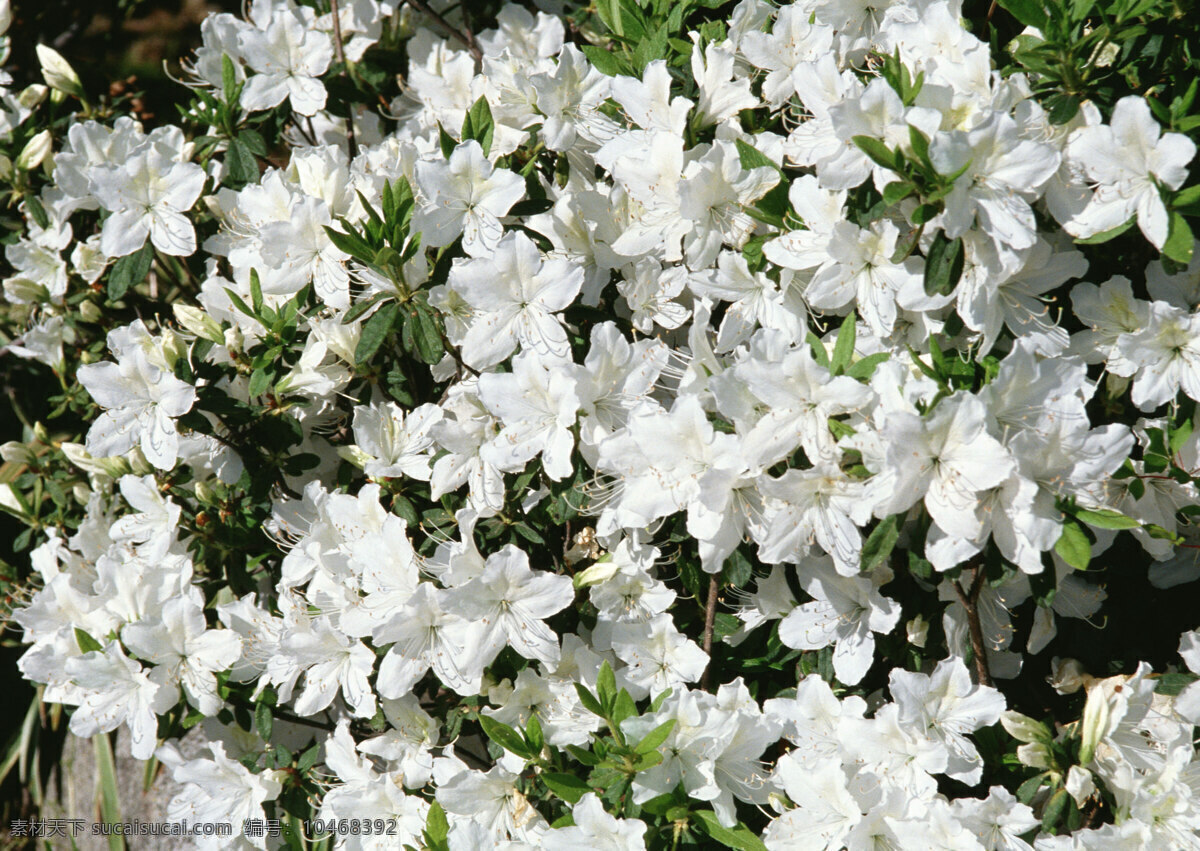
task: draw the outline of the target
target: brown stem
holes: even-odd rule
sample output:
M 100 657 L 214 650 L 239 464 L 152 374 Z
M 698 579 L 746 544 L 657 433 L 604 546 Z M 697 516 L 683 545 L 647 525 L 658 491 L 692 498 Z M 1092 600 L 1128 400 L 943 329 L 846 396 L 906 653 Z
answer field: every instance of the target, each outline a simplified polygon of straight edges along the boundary
M 342 76 L 346 76 L 349 71 L 344 53 L 340 23 L 339 4 L 338 0 L 331 0 L 331 11 L 333 23 L 335 53 L 342 68 Z M 353 108 L 347 113 L 348 144 L 351 159 L 357 156 L 358 149 L 353 122 Z
M 985 644 L 978 607 L 978 599 L 982 589 L 985 572 L 982 565 L 976 564 L 975 575 L 969 591 L 965 592 L 957 581 L 952 581 L 955 592 L 967 613 L 969 631 L 978 683 L 984 686 L 993 686 L 989 670 Z
M 467 48 L 478 65 L 482 64 L 483 55 L 475 40 L 473 33 L 468 29 L 465 34 L 454 27 L 441 15 L 432 9 L 422 0 L 407 0 L 408 4 L 418 11 L 432 18 L 453 37 Z
M 710 580 L 705 615 L 705 622 L 703 642 L 703 650 L 710 658 L 701 678 L 701 688 L 707 690 L 709 686 L 711 664 L 711 651 L 713 640 L 717 599 L 720 585 L 718 575 L 714 574 Z

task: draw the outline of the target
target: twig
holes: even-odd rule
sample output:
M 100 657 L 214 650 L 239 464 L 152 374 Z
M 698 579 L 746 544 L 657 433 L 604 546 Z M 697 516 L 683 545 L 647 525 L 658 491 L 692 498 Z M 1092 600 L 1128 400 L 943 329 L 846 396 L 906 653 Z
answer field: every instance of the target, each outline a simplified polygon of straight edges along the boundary
M 710 580 L 706 607 L 703 646 L 704 652 L 709 655 L 709 662 L 702 675 L 701 682 L 701 688 L 707 690 L 709 686 L 711 663 L 711 651 L 713 639 L 718 590 L 720 586 L 718 575 L 714 574 Z
M 482 65 L 483 55 L 475 40 L 473 33 L 468 29 L 465 34 L 454 27 L 441 15 L 432 9 L 422 0 L 407 0 L 408 4 L 418 11 L 432 18 L 452 36 L 467 48 L 478 65 Z
M 340 21 L 339 5 L 338 0 L 331 0 L 331 9 L 333 24 L 335 52 L 338 60 L 342 67 L 342 76 L 347 76 L 348 68 L 343 48 Z M 357 156 L 358 149 L 353 122 L 353 109 L 348 110 L 347 119 L 349 153 L 352 160 Z
M 992 686 L 978 606 L 978 599 L 982 589 L 985 572 L 983 566 L 976 564 L 975 575 L 969 591 L 965 592 L 957 581 L 951 582 L 956 594 L 967 613 L 969 631 L 978 683 L 984 686 Z

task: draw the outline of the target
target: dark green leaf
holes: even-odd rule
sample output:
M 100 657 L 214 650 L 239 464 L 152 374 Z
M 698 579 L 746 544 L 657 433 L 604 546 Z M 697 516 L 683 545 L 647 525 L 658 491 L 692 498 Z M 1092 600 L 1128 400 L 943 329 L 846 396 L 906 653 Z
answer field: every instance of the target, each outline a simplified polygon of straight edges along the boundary
M 479 720 L 484 732 L 490 740 L 506 750 L 527 759 L 532 756 L 522 735 L 513 728 L 486 715 L 480 714 Z
M 676 724 L 676 719 L 672 719 L 656 727 L 644 736 L 635 746 L 635 751 L 640 754 L 644 754 L 658 749 L 666 740 Z
M 399 312 L 400 305 L 394 301 L 385 303 L 363 323 L 359 341 L 355 350 L 355 362 L 360 365 L 366 363 L 378 350 L 392 329 Z
M 723 827 L 714 812 L 705 810 L 690 813 L 695 819 L 699 828 L 712 839 L 720 843 L 725 847 L 737 849 L 741 851 L 767 851 L 767 846 L 752 832 L 743 824 L 739 822 L 732 828 Z
M 583 780 L 573 775 L 558 773 L 543 773 L 538 776 L 551 792 L 571 804 L 575 804 L 586 794 L 593 791 Z
M 899 538 L 900 524 L 900 515 L 892 515 L 881 520 L 867 538 L 863 545 L 861 555 L 861 567 L 864 572 L 868 572 L 887 561 Z
M 953 291 L 959 282 L 964 266 L 964 251 L 961 238 L 950 240 L 946 237 L 944 231 L 938 230 L 927 253 L 924 280 L 925 291 L 930 295 L 944 295 Z
M 490 152 L 494 134 L 494 121 L 486 98 L 481 96 L 465 115 L 461 135 L 462 141 L 474 140 L 479 143 L 486 157 Z
M 1184 266 L 1190 263 L 1192 256 L 1194 241 L 1191 229 L 1183 215 L 1176 211 L 1171 213 L 1168 236 L 1162 248 L 1162 255 Z
M 271 738 L 273 730 L 273 716 L 272 707 L 263 701 L 256 704 L 254 718 L 258 735 L 265 741 L 269 742 Z
M 148 239 L 140 249 L 128 255 L 118 258 L 113 265 L 109 278 L 107 288 L 107 294 L 110 301 L 117 301 L 123 297 L 129 288 L 142 282 L 148 273 L 153 262 L 153 248 Z
M 103 651 L 103 645 L 83 629 L 76 627 L 74 629 L 75 638 L 81 652 L 86 653 L 96 651 Z
M 852 310 L 844 320 L 839 330 L 830 363 L 830 370 L 833 375 L 839 375 L 845 372 L 850 363 L 854 353 L 856 338 L 856 313 Z
M 900 160 L 896 153 L 889 149 L 884 142 L 871 136 L 857 135 L 851 138 L 856 146 L 874 162 L 878 165 L 885 168 L 898 171 L 900 167 Z

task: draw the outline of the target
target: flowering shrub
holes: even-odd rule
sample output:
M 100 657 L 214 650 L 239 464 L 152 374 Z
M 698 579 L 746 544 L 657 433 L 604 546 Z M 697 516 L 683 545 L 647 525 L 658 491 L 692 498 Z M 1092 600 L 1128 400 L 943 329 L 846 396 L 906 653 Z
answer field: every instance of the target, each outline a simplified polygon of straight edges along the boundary
M 82 737 L 117 731 L 137 759 L 158 758 L 184 786 L 165 815 L 172 821 L 282 820 L 282 837 L 240 836 L 243 846 L 310 848 L 313 818 L 336 825 L 333 848 L 505 848 L 970 849 L 1199 848 L 1200 633 L 1194 629 L 1200 436 L 1200 266 L 1188 220 L 1200 215 L 1193 161 L 1200 20 L 1160 0 L 1007 0 L 973 9 L 950 0 L 770 5 L 762 0 L 601 0 L 552 15 L 513 5 L 254 0 L 244 17 L 212 14 L 184 74 L 179 124 L 147 129 L 89 90 L 54 50 L 39 48 L 45 82 L 3 94 L 6 186 L 21 215 L 6 245 L 7 351 L 56 388 L 3 458 L 20 470 L 0 499 L 27 527 L 15 544 L 31 554 L 12 616 L 29 646 L 19 664 Z M 195 726 L 208 736 L 205 755 L 185 760 L 175 743 Z

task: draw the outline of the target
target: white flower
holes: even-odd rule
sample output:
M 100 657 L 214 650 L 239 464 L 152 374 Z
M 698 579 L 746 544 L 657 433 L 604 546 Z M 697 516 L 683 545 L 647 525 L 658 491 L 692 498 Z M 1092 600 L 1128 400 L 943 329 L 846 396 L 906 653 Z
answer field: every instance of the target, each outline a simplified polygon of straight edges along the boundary
M 286 99 L 295 113 L 306 116 L 313 116 L 326 105 L 326 89 L 318 77 L 325 72 L 333 58 L 333 45 L 329 36 L 314 27 L 312 10 L 297 8 L 281 8 L 274 12 L 264 29 L 248 27 L 238 33 L 238 48 L 247 63 L 256 73 L 247 80 L 240 101 L 242 106 L 250 110 L 264 110 L 277 106 Z
M 471 140 L 456 146 L 448 161 L 420 161 L 415 166 L 415 180 L 422 194 L 422 202 L 414 213 L 412 229 L 421 232 L 423 245 L 430 247 L 447 246 L 462 234 L 464 250 L 471 256 L 489 255 L 497 246 L 503 234 L 503 228 L 499 220 L 525 193 L 525 182 L 516 174 L 505 169 L 495 169 L 485 156 L 478 142 Z
M 645 847 L 644 836 L 647 824 L 637 819 L 618 819 L 607 813 L 594 793 L 589 792 L 577 801 L 572 810 L 574 826 L 552 830 L 541 839 L 541 847 L 547 851 L 577 851 L 582 846 L 596 851 L 642 851 Z
M 1159 188 L 1178 189 L 1186 178 L 1188 165 L 1196 153 L 1196 146 L 1188 137 L 1178 133 L 1163 134 L 1144 97 L 1131 95 L 1121 99 L 1114 108 L 1109 125 L 1080 128 L 1071 135 L 1067 148 L 1068 157 L 1078 165 L 1097 188 L 1087 207 L 1063 226 L 1073 236 L 1084 238 L 1118 227 L 1136 214 L 1141 232 L 1160 250 L 1167 240 L 1169 219 Z
M 70 729 L 74 734 L 83 737 L 109 732 L 124 723 L 130 729 L 132 753 L 136 759 L 147 760 L 153 754 L 157 744 L 157 716 L 166 713 L 176 702 L 179 693 L 153 680 L 137 662 L 128 658 L 118 642 L 112 640 L 101 650 L 93 651 L 65 661 L 67 679 L 79 688 L 78 706 L 70 718 Z
M 184 215 L 197 200 L 206 180 L 205 172 L 198 165 L 169 159 L 157 148 L 151 147 L 143 150 L 120 164 L 95 169 L 92 174 L 91 191 L 103 206 L 113 213 L 105 220 L 101 236 L 101 250 L 111 258 L 126 255 L 140 249 L 148 236 L 156 249 L 168 255 L 189 256 L 196 250 L 195 232 L 191 221 Z

